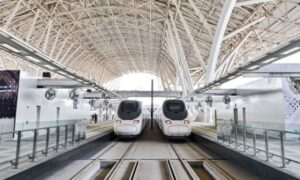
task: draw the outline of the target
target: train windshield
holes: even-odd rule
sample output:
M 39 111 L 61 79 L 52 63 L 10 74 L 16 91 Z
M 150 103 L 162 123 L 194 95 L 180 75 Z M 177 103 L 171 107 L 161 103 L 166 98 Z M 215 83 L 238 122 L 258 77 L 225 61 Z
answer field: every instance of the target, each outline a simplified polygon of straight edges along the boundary
M 140 116 L 141 112 L 141 103 L 139 101 L 127 100 L 126 101 L 122 101 L 119 106 L 118 111 L 118 116 L 123 120 L 132 120 Z
M 163 109 L 164 115 L 168 118 L 172 120 L 182 120 L 186 118 L 188 114 L 186 108 L 185 103 L 183 101 L 179 100 L 166 100 L 163 105 Z
M 128 113 L 135 112 L 136 111 L 138 106 L 136 102 L 123 102 L 121 108 L 122 111 Z
M 173 112 L 175 113 L 184 111 L 184 107 L 182 103 L 174 102 L 176 103 L 168 103 L 167 105 L 168 111 Z

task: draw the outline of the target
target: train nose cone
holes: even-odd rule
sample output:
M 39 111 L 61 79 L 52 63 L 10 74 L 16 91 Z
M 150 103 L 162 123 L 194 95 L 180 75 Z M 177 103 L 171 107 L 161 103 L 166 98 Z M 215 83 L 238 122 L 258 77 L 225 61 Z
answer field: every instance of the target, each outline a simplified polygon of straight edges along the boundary
M 190 133 L 190 128 L 186 126 L 180 125 L 174 125 L 169 127 L 168 126 L 168 130 L 169 134 L 172 134 L 174 136 L 188 136 Z
M 137 131 L 137 130 L 136 126 L 132 125 L 120 125 L 116 128 L 116 132 L 121 135 L 132 135 L 136 133 Z

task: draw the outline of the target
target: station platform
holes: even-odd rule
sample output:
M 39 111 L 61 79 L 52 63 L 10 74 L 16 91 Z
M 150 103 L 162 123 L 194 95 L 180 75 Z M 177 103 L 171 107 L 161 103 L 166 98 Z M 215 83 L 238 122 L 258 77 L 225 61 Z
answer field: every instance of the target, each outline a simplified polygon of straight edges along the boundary
M 58 179 L 62 177 L 66 179 L 102 179 L 106 178 L 111 179 L 130 179 L 130 177 L 147 180 L 154 179 L 169 179 L 171 170 L 178 179 L 188 179 L 193 176 L 208 179 L 213 178 L 204 170 L 203 166 L 209 166 L 210 169 L 221 174 L 220 176 L 226 179 L 259 179 L 259 177 L 229 161 L 219 156 L 200 148 L 194 143 L 188 140 L 182 140 L 176 141 L 166 139 L 159 131 L 156 125 L 152 131 L 148 125 L 142 135 L 136 139 L 115 139 L 108 143 L 106 147 L 91 149 L 87 154 L 82 154 L 56 167 L 44 174 L 41 174 L 32 179 Z
M 101 121 L 103 122 L 93 123 L 87 123 L 86 126 L 86 137 L 87 139 L 91 138 L 95 136 L 97 136 L 102 133 L 108 133 L 113 131 L 113 121 Z
M 61 131 L 59 139 L 59 148 L 56 152 L 56 132 L 50 133 L 48 149 L 47 155 L 45 156 L 45 152 L 46 140 L 45 142 L 46 135 L 39 135 L 37 139 L 36 148 L 36 153 L 35 158 L 33 163 L 30 157 L 32 154 L 33 141 L 33 137 L 23 138 L 21 144 L 20 144 L 19 165 L 18 169 L 22 169 L 22 168 L 30 166 L 41 160 L 43 161 L 52 157 L 59 153 L 62 153 L 79 146 L 83 144 L 84 142 L 94 138 L 98 138 L 105 135 L 113 132 L 113 126 L 112 121 L 105 121 L 103 122 L 98 122 L 97 124 L 88 122 L 86 124 L 86 128 L 85 139 L 78 141 L 73 145 L 69 145 L 65 146 L 65 130 L 63 129 L 59 130 Z M 1 140 L 0 147 L 0 177 L 5 177 L 5 174 L 12 173 L 13 167 L 11 162 L 15 161 L 16 155 L 16 149 L 17 139 L 16 138 L 12 139 L 6 140 Z M 68 141 L 71 141 L 71 132 L 68 132 L 67 139 L 68 137 Z
M 199 177 L 202 179 L 214 179 L 206 171 L 211 171 L 217 176 L 227 179 L 273 179 L 277 176 L 284 179 L 293 179 L 293 177 L 280 170 L 269 166 L 265 163 L 259 162 L 253 158 L 231 150 L 219 144 L 217 139 L 213 140 L 215 133 L 214 127 L 198 124 L 193 124 L 193 132 L 190 138 L 182 140 L 168 140 L 160 133 L 158 127 L 155 126 L 152 131 L 148 125 L 141 136 L 136 139 L 119 139 L 115 137 L 112 128 L 112 122 L 104 122 L 101 124 L 87 124 L 87 131 L 86 140 L 82 141 L 75 146 L 59 153 L 55 153 L 49 157 L 25 164 L 17 170 L 10 168 L 10 173 L 2 174 L 0 173 L 1 177 L 8 177 L 12 179 L 28 178 L 33 179 L 65 179 L 103 179 L 108 176 L 111 179 L 127 179 L 130 177 L 134 177 L 138 179 L 168 179 L 171 173 L 178 179 L 188 179 L 192 177 Z M 204 135 L 207 130 L 209 135 Z M 258 169 L 252 167 L 259 167 L 259 171 Z
M 216 126 L 210 124 L 199 122 L 193 122 L 192 125 L 192 130 L 193 132 L 202 136 L 204 136 L 208 138 L 210 138 L 214 140 L 217 140 L 217 130 Z
M 297 160 L 300 159 L 299 150 L 299 139 L 296 137 L 285 137 L 283 147 L 284 145 L 284 163 L 282 157 L 282 146 L 279 135 L 274 135 L 270 134 L 268 138 L 268 152 L 266 152 L 266 139 L 262 132 L 257 131 L 254 137 L 252 132 L 247 131 L 245 135 L 245 142 L 243 142 L 243 133 L 240 131 L 237 132 L 237 148 L 235 142 L 234 129 L 231 129 L 228 134 L 223 135 L 221 132 L 219 135 L 221 137 L 218 137 L 217 127 L 215 126 L 204 123 L 194 122 L 192 128 L 194 133 L 217 144 L 225 148 L 228 148 L 237 153 L 241 153 L 242 155 L 247 156 L 273 167 L 279 171 L 283 171 L 296 177 L 300 179 L 300 162 Z M 245 147 L 243 143 L 246 143 Z M 266 156 L 268 153 L 268 159 Z
M 82 179 L 86 177 L 102 179 L 109 176 L 114 179 L 130 178 L 132 174 L 140 179 L 167 179 L 172 170 L 178 179 L 186 179 L 193 176 L 208 179 L 212 178 L 206 172 L 209 168 L 215 173 L 227 179 L 273 179 L 277 176 L 284 179 L 294 179 L 298 175 L 292 176 L 283 169 L 271 166 L 266 162 L 257 160 L 255 157 L 245 154 L 238 149 L 232 149 L 230 146 L 222 144 L 218 138 L 215 126 L 196 122 L 192 124 L 193 133 L 188 139 L 180 140 L 168 140 L 160 133 L 157 126 L 152 131 L 148 125 L 142 135 L 136 139 L 119 139 L 114 136 L 112 121 L 106 121 L 95 124 L 91 123 L 86 124 L 86 139 L 78 142 L 73 146 L 62 148 L 57 153 L 54 149 L 46 156 L 39 154 L 33 163 L 27 160 L 29 159 L 24 157 L 17 170 L 12 168 L 10 164 L 1 164 L 0 176 L 4 178 L 13 179 L 19 179 L 22 177 L 32 179 L 66 179 Z M 14 158 L 12 152 L 10 158 Z M 27 148 L 30 149 L 30 143 Z M 39 146 L 44 147 L 41 143 Z M 9 150 L 13 151 L 13 147 Z M 26 154 L 30 154 L 29 150 Z M 171 171 L 167 169 L 171 167 Z

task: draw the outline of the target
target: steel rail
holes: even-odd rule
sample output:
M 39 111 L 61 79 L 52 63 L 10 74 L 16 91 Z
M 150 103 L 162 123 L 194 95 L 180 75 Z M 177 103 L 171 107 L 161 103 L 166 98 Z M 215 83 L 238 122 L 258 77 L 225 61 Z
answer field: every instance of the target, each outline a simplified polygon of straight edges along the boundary
M 166 167 L 169 173 L 170 178 L 171 180 L 175 180 L 179 179 L 176 174 L 172 164 L 170 160 L 171 159 L 166 159 L 165 161 L 166 163 Z
M 133 180 L 137 179 L 137 173 L 140 166 L 140 161 L 138 160 L 135 162 L 130 175 L 129 180 Z
M 234 180 L 235 178 L 228 173 L 222 168 L 218 166 L 210 159 L 209 158 L 207 154 L 190 142 L 186 141 L 188 142 L 186 144 L 198 153 L 199 153 L 199 155 L 203 157 L 204 161 L 203 166 L 213 177 L 213 175 L 217 176 L 215 177 L 214 178 L 222 180 Z
M 200 180 L 200 178 L 196 176 L 192 169 L 188 166 L 186 160 L 185 162 L 181 156 L 180 156 L 175 147 L 171 144 L 170 145 L 171 147 L 174 152 L 178 158 L 180 162 L 183 167 L 189 178 L 190 179 L 196 180 Z
M 109 172 L 104 179 L 105 180 L 112 180 L 113 178 L 113 177 L 117 171 L 117 170 L 124 160 L 126 156 L 131 149 L 135 143 L 136 142 L 132 142 L 126 150 L 119 161 L 115 164 Z
M 112 144 L 108 147 L 99 155 L 93 160 L 86 165 L 82 168 L 74 175 L 69 179 L 74 180 L 83 172 L 84 172 L 84 170 L 88 169 L 90 166 L 91 165 L 95 162 L 99 160 L 100 157 L 114 147 L 117 143 L 116 142 Z

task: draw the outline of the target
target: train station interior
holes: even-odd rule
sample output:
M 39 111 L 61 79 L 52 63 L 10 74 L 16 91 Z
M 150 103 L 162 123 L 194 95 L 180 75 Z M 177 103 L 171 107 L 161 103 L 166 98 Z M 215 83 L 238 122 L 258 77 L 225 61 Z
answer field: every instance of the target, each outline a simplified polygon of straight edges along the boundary
M 287 180 L 300 179 L 300 0 L 0 0 L 0 179 L 20 180 L 103 180 L 212 180 Z

